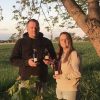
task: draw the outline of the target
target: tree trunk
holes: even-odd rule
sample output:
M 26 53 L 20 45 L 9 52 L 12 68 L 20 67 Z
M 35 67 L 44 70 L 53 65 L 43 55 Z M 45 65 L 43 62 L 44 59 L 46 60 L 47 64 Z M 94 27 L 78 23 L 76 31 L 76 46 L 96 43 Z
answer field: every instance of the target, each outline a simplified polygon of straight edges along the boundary
M 88 4 L 88 17 L 91 19 L 95 19 L 99 21 L 100 21 L 100 13 L 99 0 L 87 0 Z
M 99 12 L 100 12 L 98 8 L 100 8 L 99 5 L 99 0 L 87 0 L 88 2 L 88 16 L 85 14 L 75 1 L 76 0 L 62 0 L 62 2 L 64 6 L 67 10 L 71 17 L 73 17 L 73 18 L 79 26 L 88 36 L 96 51 L 99 57 L 100 55 L 100 17 Z
M 92 42 L 93 45 L 96 50 L 97 53 L 100 57 L 100 15 L 99 11 L 100 13 L 99 7 L 100 9 L 99 4 L 99 0 L 87 0 L 88 6 L 88 19 L 87 23 L 88 27 L 89 28 L 87 33 L 89 37 L 91 42 Z

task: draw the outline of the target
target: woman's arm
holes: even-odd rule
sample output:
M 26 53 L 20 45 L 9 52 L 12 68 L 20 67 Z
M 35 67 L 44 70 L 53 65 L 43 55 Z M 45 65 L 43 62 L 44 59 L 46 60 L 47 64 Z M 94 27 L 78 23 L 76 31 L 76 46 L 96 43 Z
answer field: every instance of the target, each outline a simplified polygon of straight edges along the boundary
M 76 79 L 81 77 L 81 74 L 79 69 L 80 65 L 80 61 L 81 63 L 80 58 L 78 55 L 76 51 L 74 51 L 71 53 L 70 62 L 70 70 L 71 70 L 69 74 L 67 74 L 67 76 L 69 79 L 76 78 Z

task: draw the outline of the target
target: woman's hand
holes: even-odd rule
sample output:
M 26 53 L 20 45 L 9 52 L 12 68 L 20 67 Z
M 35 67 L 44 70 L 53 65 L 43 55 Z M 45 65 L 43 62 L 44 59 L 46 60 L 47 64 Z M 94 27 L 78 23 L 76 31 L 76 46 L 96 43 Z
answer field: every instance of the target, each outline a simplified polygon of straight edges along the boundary
M 57 75 L 53 75 L 53 78 L 56 79 L 60 79 L 60 75 L 58 73 Z

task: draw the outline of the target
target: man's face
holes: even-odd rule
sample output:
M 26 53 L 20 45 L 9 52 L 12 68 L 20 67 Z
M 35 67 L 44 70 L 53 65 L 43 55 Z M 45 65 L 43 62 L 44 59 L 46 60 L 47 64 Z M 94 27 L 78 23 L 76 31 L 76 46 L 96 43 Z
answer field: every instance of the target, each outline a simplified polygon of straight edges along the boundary
M 37 32 L 37 26 L 35 22 L 31 21 L 30 21 L 27 26 L 27 32 L 28 30 L 29 37 L 34 38 L 36 36 Z

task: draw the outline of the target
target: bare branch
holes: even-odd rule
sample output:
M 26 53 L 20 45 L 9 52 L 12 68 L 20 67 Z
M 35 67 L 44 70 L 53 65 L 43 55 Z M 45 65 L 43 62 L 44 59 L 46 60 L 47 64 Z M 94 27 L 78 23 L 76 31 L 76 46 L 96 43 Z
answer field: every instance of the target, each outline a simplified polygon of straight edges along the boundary
M 80 27 L 85 30 L 82 30 L 87 33 L 87 29 L 88 30 L 86 25 L 86 21 L 87 17 L 85 13 L 83 11 L 78 5 L 75 1 L 76 0 L 61 0 L 64 6 L 67 10 L 70 16 L 73 17 L 73 18 L 79 26 Z
M 99 4 L 99 0 L 87 0 L 88 4 L 88 17 L 91 19 L 95 19 L 99 21 L 100 21 L 100 11 L 99 7 L 100 9 Z
M 51 26 L 46 16 L 42 7 L 41 5 L 41 9 L 47 22 L 51 30 L 52 30 L 51 27 Z

